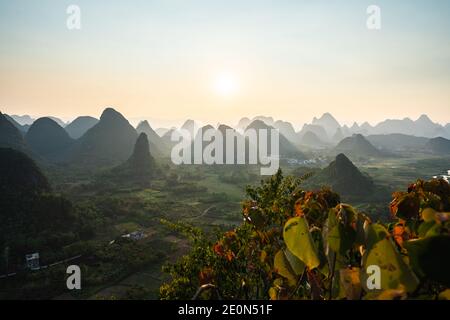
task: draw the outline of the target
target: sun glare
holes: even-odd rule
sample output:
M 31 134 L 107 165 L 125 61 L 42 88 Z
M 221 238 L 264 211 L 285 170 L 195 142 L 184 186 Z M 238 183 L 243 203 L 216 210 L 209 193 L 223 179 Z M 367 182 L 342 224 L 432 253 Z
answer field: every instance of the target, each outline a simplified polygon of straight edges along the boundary
M 237 92 L 239 88 L 239 86 L 238 82 L 236 78 L 233 74 L 229 73 L 222 73 L 218 75 L 217 75 L 214 81 L 213 88 L 215 92 L 219 95 L 223 97 L 230 97 L 234 96 Z

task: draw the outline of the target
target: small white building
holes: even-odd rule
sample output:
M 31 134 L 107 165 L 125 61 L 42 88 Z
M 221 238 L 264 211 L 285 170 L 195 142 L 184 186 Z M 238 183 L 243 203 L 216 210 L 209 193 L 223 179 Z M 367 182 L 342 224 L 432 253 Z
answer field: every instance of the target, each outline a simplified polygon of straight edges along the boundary
M 448 170 L 447 173 L 447 175 L 444 175 L 442 176 L 444 180 L 447 180 L 445 181 L 450 182 L 450 170 Z
M 432 177 L 435 179 L 441 178 L 450 183 L 450 170 L 448 170 L 447 173 L 447 175 L 435 176 Z
M 25 257 L 26 261 L 26 265 L 29 270 L 33 270 L 33 271 L 41 269 L 40 268 L 40 264 L 39 260 L 40 258 L 39 253 L 34 253 L 30 254 L 27 254 Z
M 142 231 L 135 231 L 133 232 L 128 234 L 122 235 L 122 238 L 130 238 L 131 240 L 135 240 L 135 241 L 143 239 L 145 237 L 145 233 Z

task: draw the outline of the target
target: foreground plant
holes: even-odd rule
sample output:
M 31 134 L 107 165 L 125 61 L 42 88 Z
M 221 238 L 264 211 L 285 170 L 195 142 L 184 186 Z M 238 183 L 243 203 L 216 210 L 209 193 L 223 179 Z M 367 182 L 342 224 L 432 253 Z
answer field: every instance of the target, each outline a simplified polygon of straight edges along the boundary
M 192 242 L 192 251 L 176 263 L 165 268 L 172 278 L 160 288 L 161 299 L 190 299 L 196 294 L 197 298 L 250 299 L 343 299 L 448 298 L 450 285 L 449 270 L 450 235 L 449 231 L 450 185 L 444 180 L 419 181 L 409 187 L 407 192 L 395 192 L 391 204 L 392 222 L 386 225 L 373 222 L 368 216 L 349 205 L 340 203 L 339 195 L 326 188 L 312 193 L 301 189 L 302 178 L 284 177 L 280 171 L 258 188 L 247 188 L 248 197 L 243 203 L 244 222 L 237 228 L 211 238 L 199 230 L 188 226 L 177 225 L 178 230 L 189 236 Z M 203 284 L 214 290 L 197 291 Z

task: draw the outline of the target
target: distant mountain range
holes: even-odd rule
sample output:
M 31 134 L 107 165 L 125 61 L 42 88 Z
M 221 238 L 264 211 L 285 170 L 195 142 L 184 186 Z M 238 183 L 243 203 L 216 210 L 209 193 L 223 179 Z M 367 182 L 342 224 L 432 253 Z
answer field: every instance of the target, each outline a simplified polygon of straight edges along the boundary
M 30 125 L 36 120 L 28 115 L 21 115 L 23 116 L 17 115 L 11 115 L 11 118 L 15 120 L 15 121 L 21 125 Z
M 450 138 L 450 123 L 443 126 L 430 120 L 427 115 L 423 115 L 414 121 L 408 118 L 397 120 L 388 119 L 373 126 L 366 122 L 360 125 L 355 123 L 350 127 L 344 125 L 340 125 L 338 121 L 329 113 L 325 113 L 319 118 L 314 118 L 310 124 L 305 124 L 302 129 L 298 134 L 300 137 L 308 131 L 313 131 L 323 142 L 332 141 L 337 142 L 348 136 L 353 134 L 374 135 L 401 134 L 421 137 L 432 138 L 441 136 L 445 138 Z M 273 119 L 269 118 L 267 124 L 273 123 Z M 248 118 L 243 118 L 240 122 L 246 122 Z M 254 117 L 257 118 L 265 118 L 263 117 Z
M 62 121 L 53 117 L 46 117 L 35 120 L 28 116 L 21 116 L 0 114 L 0 147 L 8 147 L 25 152 L 36 160 L 36 156 L 51 161 L 74 163 L 85 165 L 91 163 L 95 165 L 117 165 L 127 160 L 132 153 L 139 134 L 144 133 L 147 137 L 151 156 L 158 158 L 167 158 L 176 142 L 171 141 L 171 133 L 178 128 L 154 130 L 147 121 L 142 121 L 135 129 L 123 115 L 111 108 L 106 108 L 99 119 L 87 116 L 80 116 L 66 126 Z M 352 159 L 377 158 L 396 155 L 405 152 L 419 152 L 443 155 L 450 154 L 448 146 L 450 135 L 450 124 L 443 126 L 433 122 L 425 115 L 414 121 L 407 118 L 400 120 L 386 120 L 374 126 L 366 122 L 360 125 L 355 123 L 351 127 L 343 126 L 328 112 L 318 118 L 314 118 L 310 124 L 304 124 L 300 131 L 296 131 L 292 123 L 263 116 L 258 116 L 251 118 L 242 118 L 235 127 L 219 124 L 215 126 L 208 125 L 204 127 L 222 131 L 229 129 L 235 129 L 237 133 L 241 133 L 246 129 L 278 129 L 280 133 L 280 158 L 303 160 L 308 159 L 308 152 L 326 152 L 330 155 L 343 153 Z M 195 120 L 188 120 L 180 128 L 188 130 L 194 137 L 199 126 Z
M 81 116 L 79 117 L 78 117 L 73 121 L 65 127 L 65 129 L 72 139 L 77 139 L 84 135 L 88 130 L 98 123 L 99 120 L 93 117 L 87 116 Z
M 4 115 L 8 121 L 12 123 L 17 129 L 23 133 L 26 133 L 28 130 L 30 126 L 30 124 L 21 125 L 21 124 L 14 120 L 11 116 L 7 115 Z
M 313 118 L 312 125 L 316 125 L 321 127 L 325 130 L 328 137 L 328 138 L 332 138 L 336 133 L 339 128 L 341 128 L 341 126 L 337 120 L 329 113 L 325 113 L 318 119 L 315 117 Z
M 380 150 L 384 150 L 390 152 L 400 152 L 411 151 L 424 150 L 427 143 L 430 139 L 428 138 L 402 134 L 385 134 L 381 135 L 370 135 L 366 137 L 367 140 Z
M 362 158 L 381 158 L 388 155 L 373 146 L 363 135 L 359 134 L 354 134 L 353 136 L 345 138 L 341 141 L 339 143 L 333 150 L 337 153 L 343 153 L 355 159 Z
M 242 131 L 252 122 L 256 120 L 262 121 L 268 125 L 278 129 L 286 138 L 292 142 L 297 142 L 296 135 L 300 135 L 300 137 L 308 131 L 313 131 L 323 142 L 338 142 L 344 138 L 353 134 L 372 135 L 403 134 L 429 138 L 442 137 L 450 139 L 450 122 L 444 126 L 434 122 L 426 115 L 421 115 L 416 121 L 409 118 L 399 119 L 387 119 L 373 126 L 366 122 L 359 125 L 355 122 L 352 126 L 342 125 L 329 113 L 324 113 L 320 118 L 314 117 L 311 123 L 306 123 L 300 132 L 296 132 L 292 122 L 280 120 L 276 120 L 272 117 L 262 116 L 256 116 L 252 118 L 244 117 L 232 128 Z M 58 118 L 49 116 L 52 119 L 62 127 L 65 127 L 71 137 L 77 139 L 87 130 L 86 128 L 93 126 L 97 120 L 95 118 L 86 116 L 77 118 L 70 123 L 66 123 Z M 30 115 L 9 115 L 10 120 L 14 120 L 15 124 L 24 128 L 20 131 L 26 131 L 35 120 Z M 187 120 L 181 128 L 193 130 L 194 126 L 199 127 L 194 120 Z M 161 137 L 171 129 L 168 128 L 159 128 L 155 130 Z
M 52 118 L 40 118 L 33 122 L 33 123 L 25 135 L 25 140 L 32 151 L 46 159 L 58 159 L 65 154 L 74 142 L 74 141 L 64 129 L 56 122 Z
M 314 124 L 305 124 L 302 128 L 297 134 L 297 137 L 301 140 L 306 133 L 310 132 L 314 133 L 317 137 L 319 139 L 324 142 L 326 142 L 330 141 L 330 138 L 327 133 L 324 127 Z
M 171 130 L 172 129 L 166 128 L 158 128 L 154 130 L 156 131 L 155 132 L 161 137 L 163 137 L 167 132 Z
M 170 156 L 170 145 L 162 138 L 158 134 L 150 125 L 146 120 L 140 122 L 136 128 L 137 134 L 145 133 L 147 137 L 149 142 L 150 150 L 152 150 L 152 154 L 156 156 L 163 156 L 167 157 Z
M 279 154 L 281 159 L 286 159 L 290 158 L 299 159 L 307 159 L 306 155 L 298 148 L 286 137 L 280 133 L 279 148 Z M 269 134 L 269 130 L 274 128 L 274 127 L 266 123 L 262 120 L 257 119 L 250 123 L 246 129 L 254 129 L 259 132 L 262 129 L 266 129 Z M 270 146 L 270 140 L 268 140 L 268 146 Z
M 431 152 L 437 154 L 446 154 L 446 155 L 450 154 L 450 140 L 440 137 L 436 138 L 434 138 L 429 140 L 426 144 L 425 148 Z
M 362 126 L 355 125 L 357 126 L 352 131 L 356 131 L 358 130 L 365 135 L 386 134 L 402 134 L 415 136 L 432 138 L 440 136 L 450 137 L 450 132 L 442 125 L 432 122 L 427 115 L 423 115 L 414 121 L 409 118 L 406 118 L 402 120 L 393 120 L 389 119 L 379 123 L 373 127 L 367 123 Z
M 28 126 L 32 125 L 35 120 L 36 122 L 36 119 L 28 115 L 21 115 L 23 116 L 15 115 L 11 115 L 10 117 L 16 121 L 19 124 L 23 126 L 29 125 Z M 47 116 L 47 118 L 49 118 L 53 120 L 57 123 L 62 127 L 64 127 L 68 124 L 56 117 L 51 116 Z
M 68 159 L 70 162 L 74 162 L 85 165 L 96 164 L 110 165 L 119 163 L 125 161 L 132 154 L 133 148 L 138 136 L 136 131 L 122 114 L 111 108 L 107 108 L 103 112 L 98 123 L 91 128 L 80 138 L 76 141 L 70 152 Z
M 300 135 L 300 139 L 299 143 L 300 145 L 315 149 L 320 149 L 330 146 L 326 142 L 322 141 L 317 134 L 312 131 L 306 131 L 304 134 Z
M 26 151 L 27 147 L 23 136 L 17 127 L 11 122 L 8 119 L 5 115 L 0 112 L 0 147 L 6 148 L 10 148 L 21 151 Z
M 141 132 L 134 146 L 133 152 L 127 161 L 120 165 L 112 169 L 111 173 L 117 178 L 124 179 L 128 181 L 146 183 L 150 182 L 150 179 L 156 176 L 160 172 L 157 168 L 156 162 L 150 152 L 149 142 L 146 134 Z
M 296 132 L 292 124 L 288 122 L 279 120 L 275 122 L 274 122 L 272 126 L 273 127 L 279 130 L 280 134 L 281 134 L 285 137 L 292 143 L 296 144 L 298 141 L 298 137 Z

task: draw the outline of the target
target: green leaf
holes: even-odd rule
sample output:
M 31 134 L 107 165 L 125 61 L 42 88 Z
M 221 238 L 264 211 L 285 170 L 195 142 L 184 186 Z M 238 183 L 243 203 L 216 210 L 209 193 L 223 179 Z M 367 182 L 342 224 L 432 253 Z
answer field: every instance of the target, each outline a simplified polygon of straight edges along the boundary
M 434 209 L 430 208 L 426 208 L 422 211 L 421 216 L 422 214 L 422 219 L 426 222 L 431 222 L 436 220 L 436 211 Z
M 372 265 L 378 266 L 380 268 L 381 284 L 381 290 L 397 289 L 404 285 L 407 292 L 414 292 L 419 282 L 415 275 L 404 261 L 391 240 L 387 238 L 384 238 L 374 244 L 370 250 L 367 250 L 363 258 L 363 265 L 365 270 Z M 363 272 L 362 283 L 367 292 L 371 291 L 366 287 L 367 279 L 367 274 Z
M 375 223 L 373 224 L 369 224 L 367 227 L 367 245 L 366 250 L 370 250 L 375 244 L 382 240 L 388 238 L 389 234 L 385 227 L 380 224 Z
M 275 287 L 271 287 L 269 290 L 269 294 L 270 300 L 278 300 L 278 289 Z
M 283 237 L 287 247 L 295 256 L 305 263 L 310 270 L 315 268 L 320 265 L 320 260 L 317 253 L 312 237 L 309 231 L 308 223 L 304 217 L 294 217 L 287 221 L 284 227 L 283 233 Z
M 345 256 L 348 251 L 352 248 L 355 238 L 355 231 L 351 227 L 342 225 L 343 224 L 339 223 L 333 227 L 330 231 L 328 235 L 328 243 L 330 248 L 334 251 L 340 254 L 340 255 Z
M 355 221 L 358 215 L 355 209 L 351 206 L 347 204 L 339 204 L 337 207 L 339 216 L 342 223 L 347 226 L 350 226 L 351 223 Z
M 290 250 L 286 248 L 286 249 L 282 251 L 284 252 L 285 256 L 289 263 L 292 269 L 295 273 L 298 277 L 299 276 L 303 273 L 306 266 L 305 265 L 303 262 L 290 252 Z
M 277 273 L 287 279 L 290 286 L 295 286 L 295 285 L 297 281 L 297 276 L 295 272 L 291 266 L 283 250 L 279 250 L 276 254 L 274 260 L 274 266 Z
M 311 228 L 310 233 L 314 243 L 314 246 L 318 255 L 320 262 L 318 269 L 325 277 L 328 277 L 330 272 L 329 271 L 329 266 L 327 257 L 325 254 L 325 242 L 322 234 L 322 230 L 316 227 L 312 229 Z
M 436 221 L 429 221 L 421 223 L 418 229 L 418 234 L 419 238 L 425 238 L 430 230 L 431 230 L 435 229 L 438 225 Z

